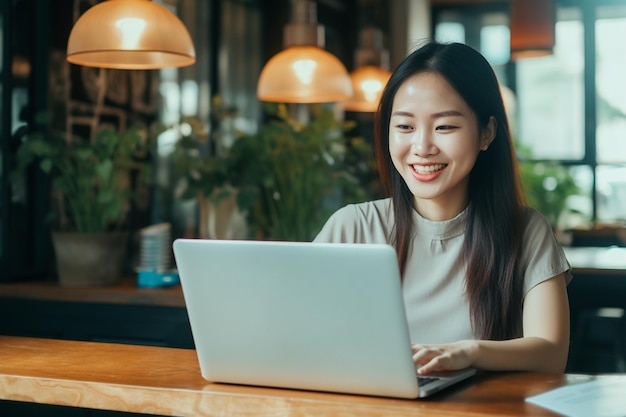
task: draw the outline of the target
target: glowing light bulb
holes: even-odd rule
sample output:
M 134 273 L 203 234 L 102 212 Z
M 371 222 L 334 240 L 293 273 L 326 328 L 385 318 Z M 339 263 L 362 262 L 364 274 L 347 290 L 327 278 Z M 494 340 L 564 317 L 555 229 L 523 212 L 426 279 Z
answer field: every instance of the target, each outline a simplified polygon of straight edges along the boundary
M 313 80 L 313 75 L 317 65 L 315 61 L 308 59 L 303 59 L 297 61 L 292 64 L 292 67 L 294 71 L 296 76 L 300 82 L 306 85 L 310 85 Z
M 360 87 L 365 99 L 369 102 L 374 102 L 378 100 L 379 94 L 383 88 L 383 84 L 378 80 L 374 80 L 370 79 L 371 80 L 365 80 L 360 83 Z
M 116 25 L 122 33 L 122 49 L 137 49 L 142 35 L 147 25 L 145 20 L 137 18 L 124 18 L 117 21 Z

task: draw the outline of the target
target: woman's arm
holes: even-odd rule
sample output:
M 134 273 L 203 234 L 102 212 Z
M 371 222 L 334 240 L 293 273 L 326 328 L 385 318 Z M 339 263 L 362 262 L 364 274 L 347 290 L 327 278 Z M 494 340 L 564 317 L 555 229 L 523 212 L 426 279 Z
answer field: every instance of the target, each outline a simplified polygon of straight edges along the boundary
M 469 366 L 489 370 L 520 370 L 544 372 L 563 372 L 566 365 L 569 346 L 569 306 L 564 273 L 537 285 L 528 292 L 524 300 L 523 311 L 523 337 L 504 341 L 472 340 L 440 345 L 413 345 L 414 361 L 420 368 L 419 372 L 424 373 L 439 370 L 461 369 Z

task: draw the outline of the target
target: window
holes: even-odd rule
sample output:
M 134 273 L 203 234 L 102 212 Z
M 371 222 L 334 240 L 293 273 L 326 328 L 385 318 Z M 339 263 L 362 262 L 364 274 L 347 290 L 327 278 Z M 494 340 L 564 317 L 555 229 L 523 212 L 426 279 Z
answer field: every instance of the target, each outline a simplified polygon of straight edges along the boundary
M 550 56 L 509 61 L 506 49 L 509 37 L 508 28 L 508 9 L 506 5 L 439 6 L 433 9 L 433 25 L 436 39 L 462 41 L 481 51 L 493 66 L 504 91 L 514 98 L 515 103 L 512 124 L 513 133 L 520 155 L 538 168 L 526 171 L 552 171 L 555 165 L 567 181 L 544 181 L 545 192 L 550 192 L 566 182 L 573 182 L 576 191 L 566 199 L 566 209 L 557 226 L 566 228 L 590 225 L 592 221 L 610 223 L 626 221 L 626 84 L 623 80 L 626 68 L 626 0 L 600 0 L 593 2 L 582 0 L 557 1 L 556 39 L 554 53 Z M 463 39 L 454 38 L 454 34 L 463 34 Z
M 598 165 L 596 169 L 597 189 L 597 211 L 599 219 L 609 222 L 624 222 L 626 218 L 626 84 L 623 79 L 626 72 L 626 42 L 626 5 L 620 6 L 597 6 L 595 25 L 595 41 L 596 127 L 595 131 L 597 159 Z
M 516 62 L 516 86 L 518 109 L 516 134 L 518 141 L 532 149 L 531 158 L 555 160 L 583 160 L 585 152 L 584 121 L 584 67 L 583 28 L 580 14 L 577 9 L 559 9 L 555 31 L 555 46 L 553 55 L 541 57 L 522 59 Z
M 626 6 L 598 7 L 595 27 L 596 63 L 596 118 L 597 122 L 596 131 L 597 157 L 599 163 L 626 163 L 626 84 L 623 79 L 626 72 L 626 12 Z

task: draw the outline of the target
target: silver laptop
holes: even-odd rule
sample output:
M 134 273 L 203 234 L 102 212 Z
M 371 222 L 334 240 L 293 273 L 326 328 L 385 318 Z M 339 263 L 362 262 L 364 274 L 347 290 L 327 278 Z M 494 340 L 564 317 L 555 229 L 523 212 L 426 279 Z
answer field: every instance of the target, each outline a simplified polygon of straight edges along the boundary
M 428 384 L 420 386 L 413 361 L 395 251 L 391 246 L 380 244 L 342 244 L 220 240 L 177 239 L 173 246 L 176 261 L 202 375 L 207 380 L 215 382 L 406 398 L 424 397 L 475 373 L 474 369 L 437 375 L 437 378 L 424 379 Z

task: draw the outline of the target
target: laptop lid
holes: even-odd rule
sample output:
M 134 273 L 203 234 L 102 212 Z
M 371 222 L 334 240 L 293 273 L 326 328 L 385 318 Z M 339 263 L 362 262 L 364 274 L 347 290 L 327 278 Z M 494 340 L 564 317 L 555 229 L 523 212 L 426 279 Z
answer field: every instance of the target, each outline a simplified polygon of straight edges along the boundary
M 412 356 L 395 250 L 390 246 L 381 244 L 340 244 L 322 243 L 179 239 L 174 242 L 173 248 L 202 375 L 207 381 L 395 397 L 414 398 L 420 395 Z

